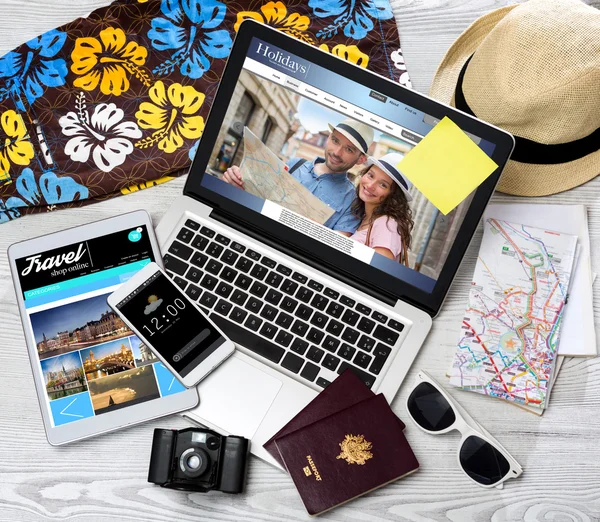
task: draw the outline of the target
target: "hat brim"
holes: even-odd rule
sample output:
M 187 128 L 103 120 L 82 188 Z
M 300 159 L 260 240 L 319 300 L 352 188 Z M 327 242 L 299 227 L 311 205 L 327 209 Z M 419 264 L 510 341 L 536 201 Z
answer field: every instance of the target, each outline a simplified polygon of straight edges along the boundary
M 508 160 L 496 190 L 500 192 L 520 196 L 542 196 L 558 193 L 578 186 L 596 177 L 600 172 L 600 150 L 580 159 L 567 163 L 543 165 L 519 163 L 513 160 Z M 460 72 L 465 64 L 486 37 L 505 16 L 518 6 L 518 4 L 498 9 L 487 14 L 478 19 L 466 29 L 452 45 L 436 70 L 429 93 L 431 97 L 454 107 L 454 94 Z
M 382 164 L 378 159 L 372 157 L 368 159 L 368 164 L 375 165 L 389 176 L 403 192 L 405 194 L 407 201 L 411 201 L 413 198 L 409 191 L 398 182 L 393 174 L 389 171 L 387 167 Z
M 367 154 L 367 151 L 363 150 L 363 148 L 355 138 L 349 133 L 343 129 L 338 128 L 333 126 L 332 124 L 328 123 L 329 128 L 332 133 L 335 129 L 335 131 L 341 134 L 351 142 L 361 153 L 366 154 Z

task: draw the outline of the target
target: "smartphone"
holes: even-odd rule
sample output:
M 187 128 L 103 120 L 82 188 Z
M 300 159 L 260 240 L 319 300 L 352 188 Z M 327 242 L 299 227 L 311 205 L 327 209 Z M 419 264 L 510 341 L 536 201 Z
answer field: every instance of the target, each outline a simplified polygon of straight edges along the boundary
M 107 298 L 108 304 L 140 339 L 187 388 L 193 387 L 231 355 L 235 349 L 233 342 L 192 302 L 156 263 L 152 262 L 145 266 Z

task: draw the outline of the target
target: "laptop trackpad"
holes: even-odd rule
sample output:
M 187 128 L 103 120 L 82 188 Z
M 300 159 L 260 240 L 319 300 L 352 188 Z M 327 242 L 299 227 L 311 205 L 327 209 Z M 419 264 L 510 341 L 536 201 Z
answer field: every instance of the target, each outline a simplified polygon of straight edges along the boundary
M 254 435 L 278 393 L 282 385 L 281 381 L 235 356 L 232 356 L 201 383 L 198 387 L 200 398 L 200 405 L 190 412 L 232 435 L 239 435 L 251 439 Z

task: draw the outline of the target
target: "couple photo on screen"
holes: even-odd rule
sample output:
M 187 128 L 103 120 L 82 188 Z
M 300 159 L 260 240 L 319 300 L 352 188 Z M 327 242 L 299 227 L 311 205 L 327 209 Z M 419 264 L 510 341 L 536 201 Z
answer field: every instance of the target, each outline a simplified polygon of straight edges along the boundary
M 374 139 L 374 128 L 348 117 L 336 125 L 328 124 L 329 132 L 322 152 L 311 160 L 295 156 L 286 161 L 288 173 L 312 193 L 336 212 L 323 224 L 328 228 L 369 247 L 379 254 L 409 267 L 408 253 L 411 245 L 411 233 L 414 225 L 410 203 L 412 199 L 410 191 L 411 183 L 396 167 L 403 156 L 399 153 L 388 153 L 378 159 L 368 154 Z M 223 181 L 244 190 L 244 172 L 236 165 L 231 165 L 223 174 Z M 354 175 L 348 173 L 352 170 Z

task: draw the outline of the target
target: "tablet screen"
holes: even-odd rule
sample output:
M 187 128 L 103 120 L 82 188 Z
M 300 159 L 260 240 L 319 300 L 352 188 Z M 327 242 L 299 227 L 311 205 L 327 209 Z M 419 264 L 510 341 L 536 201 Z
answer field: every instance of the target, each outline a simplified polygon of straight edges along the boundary
M 53 426 L 67 424 L 186 390 L 183 386 L 133 333 L 110 308 L 107 303 L 108 295 L 150 261 L 154 261 L 151 242 L 145 225 L 133 228 L 17 259 L 16 266 L 24 301 L 27 319 L 25 327 L 30 329 L 36 345 L 38 362 L 34 371 L 40 372 L 46 391 L 46 403 Z

